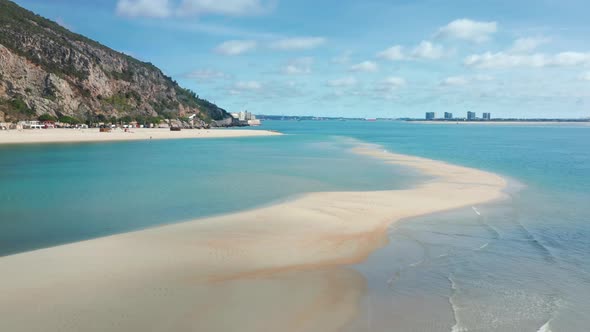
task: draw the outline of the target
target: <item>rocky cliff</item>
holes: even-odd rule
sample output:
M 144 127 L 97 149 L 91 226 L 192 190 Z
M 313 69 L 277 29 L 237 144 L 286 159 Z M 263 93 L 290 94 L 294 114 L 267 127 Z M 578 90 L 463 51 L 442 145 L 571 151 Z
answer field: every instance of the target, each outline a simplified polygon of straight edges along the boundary
M 222 122 L 230 116 L 226 111 L 199 97 L 191 91 L 183 88 L 153 65 L 113 50 L 83 36 L 74 33 L 7 0 L 0 0 L 0 122 L 34 118 L 46 114 L 56 117 L 70 117 L 82 121 L 106 121 L 124 118 L 138 120 L 157 118 L 179 118 L 197 113 L 203 124 L 218 120 Z

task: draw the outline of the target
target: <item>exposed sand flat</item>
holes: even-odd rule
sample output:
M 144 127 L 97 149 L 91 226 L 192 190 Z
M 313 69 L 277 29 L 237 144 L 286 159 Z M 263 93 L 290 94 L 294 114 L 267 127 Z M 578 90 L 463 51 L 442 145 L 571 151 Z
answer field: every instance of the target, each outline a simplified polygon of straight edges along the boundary
M 0 258 L 0 331 L 299 331 L 336 331 L 354 315 L 365 286 L 364 280 L 357 272 L 343 268 L 307 270 L 311 267 L 328 267 L 358 262 L 387 241 L 385 230 L 390 224 L 404 218 L 502 199 L 506 181 L 495 174 L 432 160 L 386 152 L 376 146 L 359 145 L 354 152 L 367 157 L 382 159 L 389 163 L 410 167 L 433 178 L 411 189 L 371 192 L 336 192 L 312 193 L 278 205 L 87 241 Z
M 114 130 L 109 133 L 100 133 L 98 128 L 93 128 L 89 129 L 42 129 L 16 130 L 0 131 L 0 144 L 52 143 L 98 142 L 103 141 L 124 141 L 158 139 L 211 138 L 244 137 L 281 135 L 280 133 L 266 130 L 243 130 L 221 129 L 186 129 L 179 132 L 173 132 L 168 129 L 131 129 L 130 133 L 120 129 Z

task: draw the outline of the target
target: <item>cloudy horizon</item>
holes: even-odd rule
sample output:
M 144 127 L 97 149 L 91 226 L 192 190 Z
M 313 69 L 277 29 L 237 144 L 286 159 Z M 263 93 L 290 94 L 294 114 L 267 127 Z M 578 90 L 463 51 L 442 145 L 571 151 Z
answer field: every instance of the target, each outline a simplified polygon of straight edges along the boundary
M 590 29 L 584 14 L 590 6 L 580 0 L 552 1 L 520 1 L 516 4 L 505 0 L 473 2 L 466 0 L 448 2 L 432 0 L 412 1 L 326 1 L 322 2 L 274 0 L 101 0 L 90 3 L 81 3 L 71 0 L 42 1 L 38 0 L 16 0 L 18 4 L 117 50 L 153 63 L 181 84 L 231 112 L 246 110 L 260 114 L 365 117 L 421 117 L 428 111 L 463 114 L 468 111 L 491 112 L 498 117 L 524 117 L 569 118 L 590 117 L 590 47 L 585 40 Z

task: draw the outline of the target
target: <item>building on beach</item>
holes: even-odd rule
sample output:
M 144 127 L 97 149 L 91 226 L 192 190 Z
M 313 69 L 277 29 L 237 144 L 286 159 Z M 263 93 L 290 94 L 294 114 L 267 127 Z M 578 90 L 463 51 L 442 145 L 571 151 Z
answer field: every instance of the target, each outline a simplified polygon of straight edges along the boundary
M 444 118 L 445 120 L 449 120 L 453 119 L 453 113 L 447 112 L 444 113 Z
M 426 120 L 434 120 L 436 116 L 435 112 L 426 112 L 425 117 Z
M 474 112 L 469 111 L 468 113 L 467 111 L 467 120 L 469 121 L 478 119 L 477 118 L 476 113 Z
M 491 120 L 491 113 L 487 112 L 489 113 L 483 113 L 483 120 Z

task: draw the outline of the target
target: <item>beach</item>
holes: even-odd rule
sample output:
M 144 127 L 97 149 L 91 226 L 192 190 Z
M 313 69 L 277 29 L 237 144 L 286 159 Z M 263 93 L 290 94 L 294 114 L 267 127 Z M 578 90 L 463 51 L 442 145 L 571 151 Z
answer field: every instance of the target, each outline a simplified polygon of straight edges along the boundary
M 360 157 L 373 158 L 420 172 L 430 178 L 410 189 L 361 192 L 322 192 L 306 194 L 288 201 L 266 207 L 70 244 L 0 258 L 0 273 L 3 277 L 0 286 L 0 329 L 10 331 L 90 331 L 123 330 L 127 331 L 188 330 L 225 331 L 239 328 L 243 331 L 336 331 L 354 317 L 365 286 L 362 276 L 344 266 L 359 262 L 387 242 L 386 231 L 391 224 L 403 219 L 503 199 L 506 182 L 502 177 L 488 172 L 428 159 L 392 153 L 378 146 L 358 143 L 352 151 Z M 329 312 L 321 309 L 330 306 Z
M 80 129 L 67 129 L 54 128 L 50 129 L 37 129 L 0 131 L 0 144 L 27 144 L 50 143 L 69 143 L 92 142 L 125 141 L 131 141 L 157 139 L 178 139 L 201 138 L 215 138 L 248 137 L 280 135 L 280 133 L 266 130 L 245 130 L 211 129 L 185 129 L 181 131 L 170 131 L 170 129 L 158 128 L 146 129 L 148 128 L 133 128 L 126 132 L 122 129 L 116 129 L 107 133 L 101 133 L 98 128 Z

